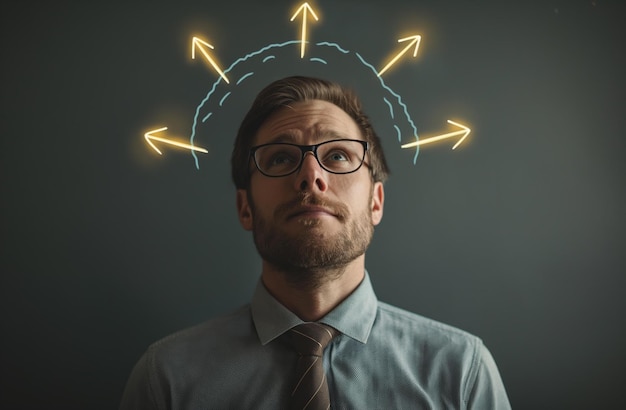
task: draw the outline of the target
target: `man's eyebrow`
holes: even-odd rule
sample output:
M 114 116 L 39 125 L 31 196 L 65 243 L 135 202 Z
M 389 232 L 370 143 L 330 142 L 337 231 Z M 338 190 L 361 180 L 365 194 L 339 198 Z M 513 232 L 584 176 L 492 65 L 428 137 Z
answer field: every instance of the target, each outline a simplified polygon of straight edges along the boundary
M 295 135 L 294 135 L 290 133 L 282 133 L 274 136 L 267 141 L 267 143 L 279 143 L 283 142 L 288 143 L 295 143 L 296 139 Z
M 327 140 L 340 139 L 354 139 L 358 137 L 358 136 L 347 135 L 341 132 L 339 132 L 332 130 L 327 130 L 319 133 L 317 135 L 318 138 L 323 138 Z
M 320 130 L 315 133 L 314 138 L 318 143 L 331 140 L 342 139 L 352 139 L 360 137 L 358 136 L 346 135 L 342 133 L 332 130 Z M 287 132 L 285 132 L 276 135 L 270 138 L 266 143 L 297 143 L 297 138 L 295 134 Z

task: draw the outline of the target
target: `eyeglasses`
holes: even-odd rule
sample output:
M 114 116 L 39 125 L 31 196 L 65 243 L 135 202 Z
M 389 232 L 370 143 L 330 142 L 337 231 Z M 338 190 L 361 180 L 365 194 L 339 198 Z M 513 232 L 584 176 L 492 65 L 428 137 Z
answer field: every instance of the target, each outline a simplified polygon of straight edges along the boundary
M 300 168 L 306 154 L 310 151 L 324 170 L 336 174 L 345 174 L 352 173 L 358 170 L 364 162 L 365 154 L 369 147 L 368 141 L 349 139 L 336 139 L 313 145 L 301 145 L 289 143 L 271 143 L 259 145 L 251 148 L 250 153 L 258 170 L 264 175 L 270 177 L 280 177 L 289 175 Z

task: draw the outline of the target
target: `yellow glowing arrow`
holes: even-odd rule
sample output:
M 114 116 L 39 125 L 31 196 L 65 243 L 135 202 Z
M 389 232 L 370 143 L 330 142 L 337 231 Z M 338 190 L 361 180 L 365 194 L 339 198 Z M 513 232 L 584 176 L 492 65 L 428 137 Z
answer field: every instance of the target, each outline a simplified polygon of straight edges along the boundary
M 399 42 L 403 42 L 408 40 L 412 41 L 399 53 L 377 74 L 380 76 L 390 68 L 400 58 L 409 50 L 415 45 L 415 48 L 413 53 L 413 57 L 416 57 L 419 47 L 421 40 L 421 35 L 416 35 L 397 40 Z
M 156 147 L 152 141 L 153 140 L 176 146 L 182 148 L 205 153 L 209 153 L 206 149 L 182 143 L 168 139 L 154 136 L 153 134 L 167 130 L 167 126 L 162 128 L 156 129 L 148 132 L 144 134 L 144 136 L 149 145 L 157 152 L 162 155 L 162 152 Z
M 306 35 L 307 11 L 309 11 L 315 19 L 316 21 L 319 20 L 313 9 L 309 5 L 306 1 L 298 9 L 289 21 L 294 21 L 297 16 L 302 12 L 303 16 L 302 22 L 301 49 L 301 58 L 303 58 L 305 53 Z
M 449 133 L 429 138 L 424 139 L 411 143 L 402 145 L 401 148 L 408 148 L 415 147 L 421 145 L 430 143 L 444 139 L 449 138 L 460 135 L 463 135 L 461 139 L 454 145 L 452 149 L 454 149 L 464 141 L 466 137 L 471 133 L 471 129 L 465 126 L 455 122 L 448 120 L 447 122 L 456 126 L 462 128 L 462 130 Z
M 211 49 L 215 49 L 212 45 L 202 40 L 197 37 L 192 37 L 192 59 L 195 59 L 195 51 L 197 47 L 212 66 L 225 81 L 226 83 L 230 83 L 224 72 L 222 71 L 203 46 L 209 47 Z

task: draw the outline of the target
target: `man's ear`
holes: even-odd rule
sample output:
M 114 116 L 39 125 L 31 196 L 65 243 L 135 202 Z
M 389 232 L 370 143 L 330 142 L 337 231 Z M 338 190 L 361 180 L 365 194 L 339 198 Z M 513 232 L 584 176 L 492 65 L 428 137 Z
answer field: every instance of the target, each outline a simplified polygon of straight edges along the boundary
M 247 191 L 243 189 L 238 189 L 236 193 L 236 203 L 238 216 L 240 223 L 245 230 L 251 231 L 253 227 L 253 220 L 251 208 L 248 200 Z
M 375 182 L 374 185 L 373 190 L 371 207 L 372 217 L 372 221 L 374 225 L 378 225 L 381 221 L 383 216 L 384 200 L 384 188 L 382 182 Z

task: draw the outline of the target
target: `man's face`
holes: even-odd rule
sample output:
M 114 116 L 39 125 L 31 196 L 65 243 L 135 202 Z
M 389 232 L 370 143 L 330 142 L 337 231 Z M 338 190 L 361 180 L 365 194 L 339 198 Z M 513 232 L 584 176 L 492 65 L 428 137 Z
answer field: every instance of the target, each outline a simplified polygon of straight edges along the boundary
M 306 153 L 299 170 L 290 175 L 276 178 L 263 176 L 252 163 L 249 191 L 239 190 L 237 196 L 239 218 L 244 228 L 253 231 L 255 244 L 263 260 L 284 272 L 294 276 L 293 280 L 315 282 L 310 275 L 312 271 L 339 270 L 357 258 L 362 257 L 372 237 L 374 225 L 378 224 L 382 217 L 384 194 L 381 182 L 373 183 L 367 166 L 363 165 L 358 171 L 350 174 L 332 174 L 323 169 L 311 153 Z M 310 145 L 334 139 L 364 139 L 354 120 L 338 107 L 325 101 L 315 100 L 295 103 L 276 112 L 262 125 L 255 136 L 254 145 L 276 142 L 288 142 L 304 145 Z

